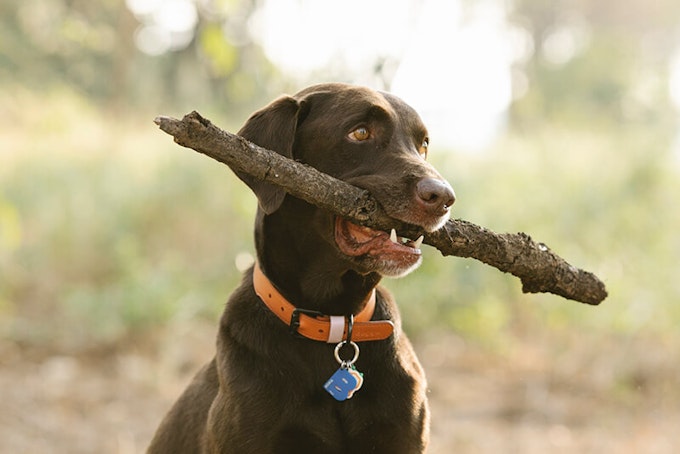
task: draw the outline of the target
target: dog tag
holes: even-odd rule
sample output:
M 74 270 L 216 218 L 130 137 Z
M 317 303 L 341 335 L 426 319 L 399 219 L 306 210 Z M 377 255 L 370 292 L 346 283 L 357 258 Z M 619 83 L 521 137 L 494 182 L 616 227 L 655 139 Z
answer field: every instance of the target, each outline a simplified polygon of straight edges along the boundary
M 363 374 L 357 371 L 354 365 L 358 358 L 359 354 L 359 348 L 357 344 L 348 340 L 339 342 L 335 347 L 334 354 L 336 361 L 340 364 L 340 368 L 330 377 L 324 385 L 324 389 L 334 398 L 339 401 L 343 401 L 351 398 L 356 391 L 360 389 L 363 383 Z M 340 350 L 344 344 L 350 345 L 354 350 L 354 354 L 352 358 L 348 360 L 343 360 L 340 356 Z M 350 328 L 352 320 L 350 317 Z
M 343 401 L 352 397 L 355 391 L 359 389 L 363 383 L 363 378 L 359 372 L 354 369 L 349 369 L 344 365 L 341 366 L 327 381 L 324 385 L 324 389 L 334 398 L 339 401 Z

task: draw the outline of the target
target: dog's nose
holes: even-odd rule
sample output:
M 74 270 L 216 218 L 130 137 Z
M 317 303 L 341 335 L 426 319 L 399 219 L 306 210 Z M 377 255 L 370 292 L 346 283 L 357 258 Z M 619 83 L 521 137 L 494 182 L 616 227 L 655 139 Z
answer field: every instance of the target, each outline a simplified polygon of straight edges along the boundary
M 417 201 L 426 209 L 429 214 L 440 216 L 446 214 L 455 201 L 455 194 L 451 186 L 445 181 L 432 178 L 425 178 L 417 182 L 416 189 Z

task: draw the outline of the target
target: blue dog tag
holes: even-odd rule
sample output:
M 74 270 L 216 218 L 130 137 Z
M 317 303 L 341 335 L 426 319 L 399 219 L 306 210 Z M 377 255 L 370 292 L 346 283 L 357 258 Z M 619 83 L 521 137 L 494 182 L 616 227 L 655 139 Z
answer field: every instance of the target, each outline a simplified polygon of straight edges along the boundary
M 355 391 L 359 389 L 363 383 L 363 378 L 360 373 L 353 369 L 341 366 L 327 381 L 324 385 L 324 389 L 334 398 L 339 401 L 343 401 L 352 397 Z

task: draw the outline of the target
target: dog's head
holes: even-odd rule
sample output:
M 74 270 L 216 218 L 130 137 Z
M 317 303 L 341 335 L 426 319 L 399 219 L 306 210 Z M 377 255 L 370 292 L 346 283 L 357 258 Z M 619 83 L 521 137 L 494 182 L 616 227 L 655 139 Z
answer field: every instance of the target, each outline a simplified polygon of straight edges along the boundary
M 426 160 L 429 142 L 427 130 L 416 112 L 396 96 L 362 87 L 340 84 L 323 84 L 310 87 L 292 96 L 281 97 L 252 115 L 238 134 L 261 146 L 310 165 L 323 172 L 371 192 L 389 216 L 404 222 L 420 226 L 424 231 L 431 232 L 441 227 L 446 221 L 455 198 L 452 188 Z M 317 233 L 356 271 L 363 274 L 375 272 L 385 276 L 402 276 L 416 268 L 422 259 L 418 241 L 402 238 L 397 235 L 356 225 L 343 218 L 317 212 L 325 221 L 313 223 L 322 226 Z M 239 175 L 253 190 L 258 198 L 261 215 L 269 215 L 281 209 L 286 195 L 282 189 L 245 175 Z

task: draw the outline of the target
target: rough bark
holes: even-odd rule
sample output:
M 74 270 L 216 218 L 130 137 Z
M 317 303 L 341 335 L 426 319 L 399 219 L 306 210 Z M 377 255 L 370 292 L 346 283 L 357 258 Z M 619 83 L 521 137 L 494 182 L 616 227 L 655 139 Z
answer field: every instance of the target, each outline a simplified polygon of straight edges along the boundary
M 232 170 L 247 173 L 255 177 L 280 186 L 292 195 L 362 225 L 383 230 L 394 228 L 402 235 L 416 237 L 422 232 L 418 227 L 406 224 L 389 217 L 375 199 L 366 191 L 322 173 L 311 167 L 284 157 L 277 153 L 260 147 L 236 135 L 222 130 L 194 111 L 184 116 L 182 120 L 159 115 L 154 122 L 165 132 L 173 136 L 176 143 L 195 150 L 229 166 Z M 579 302 L 596 305 L 608 296 L 603 282 L 592 273 L 576 268 L 554 253 L 544 244 L 535 242 L 526 233 L 508 234 L 497 234 L 487 229 L 463 220 L 450 220 L 440 230 L 425 235 L 424 243 L 436 248 L 445 256 L 470 257 L 518 277 L 522 281 L 524 293 L 548 292 Z

